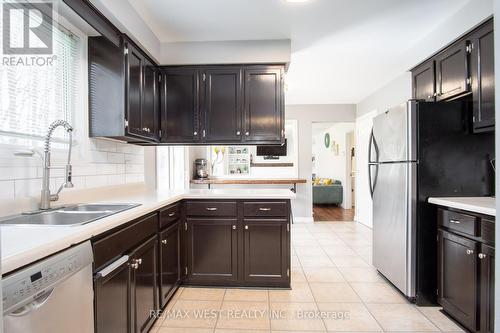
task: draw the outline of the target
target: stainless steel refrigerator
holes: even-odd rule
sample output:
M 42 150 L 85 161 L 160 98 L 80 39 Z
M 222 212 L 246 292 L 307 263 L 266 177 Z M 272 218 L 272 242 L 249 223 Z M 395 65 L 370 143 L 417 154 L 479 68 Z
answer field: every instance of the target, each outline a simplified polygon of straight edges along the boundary
M 385 112 L 374 118 L 369 153 L 369 183 L 373 201 L 373 263 L 377 270 L 404 294 L 408 298 L 422 305 L 435 303 L 436 279 L 436 250 L 437 220 L 435 207 L 427 203 L 428 196 L 478 196 L 491 195 L 493 188 L 492 172 L 488 161 L 493 158 L 494 138 L 492 134 L 484 135 L 473 135 L 469 128 L 469 102 L 424 102 L 410 101 Z

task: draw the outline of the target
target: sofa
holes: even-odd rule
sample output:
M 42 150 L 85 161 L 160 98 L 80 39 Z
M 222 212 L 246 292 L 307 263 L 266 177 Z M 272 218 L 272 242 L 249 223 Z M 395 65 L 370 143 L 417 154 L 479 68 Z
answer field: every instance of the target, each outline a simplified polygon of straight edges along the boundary
M 332 204 L 341 205 L 343 201 L 343 187 L 341 181 L 336 180 L 329 184 L 324 185 L 319 183 L 313 183 L 313 204 Z

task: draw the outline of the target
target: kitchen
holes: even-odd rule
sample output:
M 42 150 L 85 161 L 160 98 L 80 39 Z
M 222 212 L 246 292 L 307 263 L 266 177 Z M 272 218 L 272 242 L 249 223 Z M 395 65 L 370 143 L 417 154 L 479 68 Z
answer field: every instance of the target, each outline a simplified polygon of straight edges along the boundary
M 46 2 L 3 3 L 2 107 L 0 111 L 0 214 L 3 332 L 169 332 L 494 331 L 495 230 L 495 110 L 493 1 L 383 1 L 375 5 L 366 1 L 282 0 L 248 2 L 57 0 Z M 311 127 L 316 122 L 356 122 L 356 210 L 354 221 L 312 222 Z M 28 57 L 41 58 L 39 66 L 25 66 Z

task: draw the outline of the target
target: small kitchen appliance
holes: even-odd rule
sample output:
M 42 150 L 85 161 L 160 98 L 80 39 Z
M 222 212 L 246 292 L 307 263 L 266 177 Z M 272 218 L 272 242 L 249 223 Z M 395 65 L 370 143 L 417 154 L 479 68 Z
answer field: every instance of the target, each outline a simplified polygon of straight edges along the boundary
M 208 161 L 205 159 L 196 159 L 194 163 L 195 165 L 195 176 L 197 179 L 201 179 L 208 178 L 209 174 L 208 171 Z

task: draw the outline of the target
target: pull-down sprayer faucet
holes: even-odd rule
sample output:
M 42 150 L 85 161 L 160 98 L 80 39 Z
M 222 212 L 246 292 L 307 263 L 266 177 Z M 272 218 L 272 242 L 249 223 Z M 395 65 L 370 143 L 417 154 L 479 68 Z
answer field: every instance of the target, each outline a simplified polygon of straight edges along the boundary
M 45 210 L 50 209 L 50 202 L 59 200 L 59 194 L 63 188 L 70 188 L 74 187 L 72 180 L 71 152 L 72 146 L 72 137 L 73 127 L 67 122 L 63 120 L 57 120 L 50 125 L 45 139 L 43 158 L 43 175 L 41 195 L 40 209 Z M 60 126 L 63 126 L 69 135 L 69 143 L 67 161 L 65 168 L 65 181 L 54 195 L 50 193 L 50 171 L 51 167 L 50 163 L 51 143 L 52 135 L 55 129 Z

